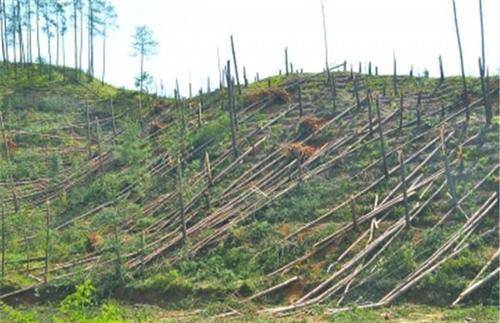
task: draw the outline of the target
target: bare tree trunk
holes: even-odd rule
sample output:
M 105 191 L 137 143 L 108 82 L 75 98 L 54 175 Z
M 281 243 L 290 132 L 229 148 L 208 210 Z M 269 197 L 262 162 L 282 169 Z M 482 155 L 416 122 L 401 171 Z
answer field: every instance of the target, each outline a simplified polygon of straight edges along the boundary
M 0 38 L 2 57 L 2 62 L 6 63 L 7 59 L 6 58 L 6 47 L 5 49 L 6 44 L 4 32 L 4 19 L 6 19 L 6 16 L 4 12 L 3 11 L 3 0 L 0 0 Z
M 2 132 L 2 137 L 4 145 L 5 154 L 5 158 L 7 162 L 8 165 L 11 165 L 11 161 L 10 150 L 6 131 L 2 113 L 0 110 L 0 125 Z M 16 187 L 14 183 L 14 179 L 12 175 L 13 174 L 9 174 L 9 178 L 14 205 L 15 213 L 17 214 L 19 210 L 19 203 L 17 197 Z
M 233 37 L 231 34 L 230 41 L 231 39 L 231 44 L 233 59 L 234 67 L 235 71 L 236 83 L 238 88 L 238 92 L 241 96 L 241 91 L 239 77 L 239 73 L 237 64 L 235 48 L 234 43 Z
M 41 0 L 37 0 L 35 1 L 36 5 L 36 35 L 37 49 L 38 63 L 41 64 L 42 64 L 41 50 L 40 31 L 40 5 L 39 1 Z
M 1 236 L 1 269 L 0 267 L 1 273 L 1 281 L 3 285 L 3 283 L 5 276 L 5 264 L 6 244 L 5 223 L 5 210 L 4 205 L 2 200 L 0 207 L 1 207 Z
M 453 177 L 452 176 L 448 158 L 446 144 L 445 131 L 444 127 L 440 127 L 440 136 L 441 142 L 442 154 L 445 164 L 445 173 L 446 181 L 448 185 L 450 193 L 452 197 L 453 206 L 457 206 L 457 196 L 456 189 Z
M 73 0 L 73 17 L 74 47 L 74 66 L 77 79 L 79 74 L 78 69 L 78 28 L 77 23 L 78 15 L 77 0 Z
M 106 26 L 104 26 L 103 33 L 103 44 L 102 61 L 103 59 L 102 66 L 102 84 L 106 83 L 105 82 L 106 64 L 106 43 L 107 37 L 106 30 Z
M 456 5 L 455 0 L 452 0 L 454 17 L 455 27 L 459 52 L 460 58 L 461 70 L 463 86 L 463 100 L 465 108 L 467 121 L 468 119 L 469 121 L 470 114 L 468 104 L 468 94 L 466 81 L 464 64 L 462 47 L 459 29 L 457 14 Z
M 183 194 L 183 186 L 182 165 L 182 160 L 183 159 L 179 158 L 178 163 L 178 188 L 180 213 L 180 217 L 182 225 L 182 229 L 183 241 L 186 242 L 187 240 L 187 229 L 185 219 L 185 210 Z
M 445 78 L 444 74 L 444 70 L 443 65 L 442 57 L 440 54 L 439 58 L 439 62 L 440 76 L 440 83 L 443 83 Z
M 59 66 L 60 58 L 60 36 L 59 21 L 60 17 L 59 14 L 56 14 L 56 23 L 55 27 L 56 31 L 56 66 Z
M 238 154 L 236 134 L 236 124 L 234 108 L 234 81 L 231 76 L 230 61 L 227 61 L 227 73 L 226 77 L 227 77 L 228 100 L 228 105 L 230 116 L 231 126 L 232 142 L 232 146 L 234 157 L 237 158 L 239 154 Z
M 46 203 L 46 230 L 45 251 L 45 256 L 44 277 L 44 282 L 47 283 L 48 281 L 49 264 L 50 248 L 50 217 L 51 219 L 50 210 L 50 203 L 48 200 Z
M 285 72 L 287 77 L 289 75 L 289 71 L 288 54 L 288 47 L 285 47 Z
M 485 80 L 485 76 L 484 63 L 483 64 L 480 57 L 478 61 L 479 63 L 480 76 L 481 84 L 481 88 L 483 96 L 483 102 L 485 109 L 486 126 L 488 127 L 491 125 L 492 115 L 492 111 L 491 104 L 489 100 L 488 90 L 487 85 Z
M 393 90 L 395 97 L 398 93 L 398 89 L 397 76 L 397 63 L 395 54 L 394 53 L 393 60 Z
M 403 201 L 405 212 L 406 228 L 409 229 L 411 224 L 410 221 L 409 206 L 408 204 L 407 187 L 405 169 L 405 165 L 403 152 L 401 150 L 399 151 L 398 152 L 398 157 L 400 165 L 401 179 L 401 186 L 403 193 Z
M 486 68 L 485 53 L 485 45 L 484 30 L 483 11 L 482 0 L 479 0 L 480 21 L 481 29 L 481 41 L 482 61 L 482 66 L 483 72 L 484 72 Z
M 390 178 L 389 177 L 389 173 L 386 159 L 385 144 L 383 135 L 383 131 L 381 115 L 380 110 L 379 99 L 377 96 L 376 103 L 376 108 L 378 127 L 380 146 L 380 150 L 382 157 L 383 167 L 383 171 L 386 179 Z

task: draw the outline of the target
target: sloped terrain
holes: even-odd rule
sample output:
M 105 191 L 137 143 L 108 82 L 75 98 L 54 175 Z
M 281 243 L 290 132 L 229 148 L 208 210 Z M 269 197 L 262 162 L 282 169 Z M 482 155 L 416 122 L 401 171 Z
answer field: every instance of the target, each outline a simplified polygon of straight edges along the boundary
M 0 85 L 3 122 L 3 157 L 0 169 L 0 194 L 4 207 L 3 225 L 4 275 L 0 299 L 11 304 L 57 301 L 74 292 L 74 287 L 90 278 L 100 299 L 115 298 L 128 302 L 154 304 L 170 309 L 201 310 L 213 316 L 232 317 L 247 312 L 278 316 L 320 308 L 323 313 L 338 313 L 353 305 L 370 308 L 402 302 L 448 306 L 453 303 L 498 305 L 498 221 L 498 79 L 489 79 L 486 92 L 493 107 L 493 123 L 487 126 L 480 79 L 467 78 L 469 94 L 464 105 L 461 80 L 403 76 L 370 76 L 334 69 L 331 83 L 325 73 L 277 76 L 235 89 L 234 115 L 226 88 L 183 99 L 143 96 L 83 78 L 76 82 L 73 71 L 54 68 L 49 76 L 35 68 L 18 69 L 15 76 L 12 66 Z M 472 293 L 456 299 L 472 285 Z

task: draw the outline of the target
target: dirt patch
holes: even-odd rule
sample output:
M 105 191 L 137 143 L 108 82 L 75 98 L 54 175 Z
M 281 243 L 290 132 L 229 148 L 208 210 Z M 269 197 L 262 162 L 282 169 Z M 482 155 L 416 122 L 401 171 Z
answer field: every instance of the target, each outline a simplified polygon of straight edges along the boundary
M 301 135 L 309 135 L 314 133 L 320 129 L 326 124 L 327 120 L 310 116 L 308 116 L 301 119 L 299 127 L 299 132 L 300 130 Z
M 312 146 L 307 145 L 303 143 L 297 142 L 299 143 L 294 143 L 290 144 L 287 148 L 290 154 L 294 156 L 299 156 L 302 158 L 308 158 L 315 154 L 317 150 L 317 148 Z
M 286 291 L 285 294 L 285 299 L 288 304 L 293 304 L 303 296 L 303 290 L 304 286 L 300 280 L 298 280 L 293 283 L 290 286 Z
M 271 103 L 280 104 L 291 102 L 292 96 L 288 91 L 282 88 L 278 87 L 271 87 L 269 88 L 261 88 L 245 93 L 244 96 L 245 101 L 252 103 L 265 100 L 270 100 Z

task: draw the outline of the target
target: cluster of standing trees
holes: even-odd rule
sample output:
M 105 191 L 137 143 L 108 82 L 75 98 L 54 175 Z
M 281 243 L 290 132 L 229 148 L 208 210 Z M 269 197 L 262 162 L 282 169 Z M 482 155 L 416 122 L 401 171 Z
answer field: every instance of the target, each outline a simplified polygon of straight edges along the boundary
M 0 0 L 0 53 L 3 62 L 11 62 L 15 64 L 41 64 L 46 63 L 50 65 L 67 66 L 67 49 L 71 50 L 66 44 L 66 38 L 71 37 L 74 56 L 73 65 L 76 70 L 84 70 L 83 54 L 85 49 L 87 53 L 86 71 L 90 77 L 95 77 L 95 63 L 96 57 L 95 44 L 98 40 L 102 41 L 102 80 L 105 76 L 106 66 L 106 44 L 107 32 L 116 25 L 116 11 L 110 0 Z

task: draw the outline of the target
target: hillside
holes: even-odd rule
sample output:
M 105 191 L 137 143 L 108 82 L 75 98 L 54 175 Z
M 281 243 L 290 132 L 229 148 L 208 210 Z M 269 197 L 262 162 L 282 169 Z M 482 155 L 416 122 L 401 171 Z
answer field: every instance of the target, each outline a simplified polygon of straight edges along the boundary
M 180 311 L 202 317 L 244 317 L 258 314 L 267 317 L 303 314 L 328 315 L 360 307 L 372 308 L 397 304 L 449 306 L 473 283 L 483 283 L 456 303 L 472 306 L 498 304 L 499 293 L 498 276 L 498 108 L 499 78 L 487 80 L 488 101 L 493 107 L 493 122 L 487 126 L 481 81 L 467 77 L 468 105 L 463 104 L 461 78 L 438 79 L 412 76 L 379 76 L 351 73 L 340 67 L 333 70 L 334 83 L 324 73 L 279 75 L 233 89 L 224 88 L 192 97 L 167 98 L 115 88 L 66 69 L 10 66 L 0 78 L 2 124 L 2 158 L 0 162 L 0 200 L 2 204 L 2 285 L 0 299 L 11 306 L 60 304 L 62 318 L 82 315 L 81 308 L 98 309 L 112 299 L 127 304 L 157 305 L 166 311 Z M 9 306 L 2 315 L 14 315 Z

